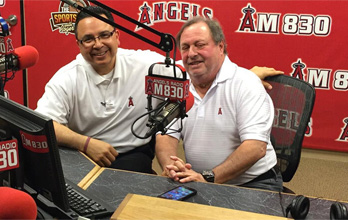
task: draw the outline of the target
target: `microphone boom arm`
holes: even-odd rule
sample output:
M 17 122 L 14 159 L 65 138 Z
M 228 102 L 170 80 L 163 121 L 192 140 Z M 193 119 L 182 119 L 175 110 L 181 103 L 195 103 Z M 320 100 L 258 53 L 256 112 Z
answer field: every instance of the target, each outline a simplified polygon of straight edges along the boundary
M 156 30 L 112 8 L 101 3 L 96 0 L 88 0 L 92 3 L 142 28 L 160 37 L 160 42 L 158 43 L 155 42 L 130 30 L 125 27 L 95 13 L 79 5 L 73 0 L 60 0 L 77 9 L 89 14 L 94 17 L 139 39 L 165 52 L 166 52 L 166 58 L 164 64 L 168 67 L 172 65 L 173 67 L 174 78 L 188 84 L 188 81 L 186 77 L 186 71 L 182 67 L 178 66 L 182 72 L 182 79 L 178 79 L 176 75 L 176 66 L 175 61 L 176 57 L 176 43 L 175 39 L 171 34 L 167 33 L 163 33 Z M 175 113 L 173 112 L 178 113 L 177 116 L 182 119 L 187 116 L 186 113 L 186 97 L 178 104 L 170 103 L 169 115 L 160 115 L 160 123 L 165 123 L 165 126 L 163 126 L 156 121 L 156 116 L 158 116 L 152 108 L 152 102 L 153 94 L 148 94 L 148 105 L 147 107 L 148 113 L 141 116 L 132 124 L 131 128 L 133 135 L 139 138 L 144 139 L 148 138 L 158 131 L 162 131 L 162 134 L 165 134 L 169 129 L 177 120 L 176 115 L 172 115 Z M 153 127 L 147 133 L 144 137 L 137 135 L 133 129 L 133 127 L 138 120 L 148 114 L 149 116 L 149 121 L 147 125 L 149 127 Z M 157 75 L 152 73 L 153 66 L 160 63 L 152 64 L 149 70 L 149 77 L 160 77 L 166 78 L 165 76 Z M 173 64 L 171 64 L 170 53 L 173 49 Z M 165 103 L 169 104 L 169 98 Z M 181 132 L 182 126 L 181 128 L 176 132 Z M 166 125 L 170 125 L 167 129 Z M 186 86 L 185 89 L 189 89 Z
M 79 5 L 75 2 L 72 0 L 60 0 L 71 6 L 77 9 L 87 13 L 109 24 L 114 27 L 119 29 L 145 42 L 167 53 L 173 50 L 174 47 L 173 40 L 175 44 L 175 40 L 174 38 L 171 34 L 167 33 L 163 33 L 156 30 L 148 26 L 143 24 L 136 20 L 126 15 L 122 14 L 122 13 L 103 4 L 95 0 L 90 0 L 92 3 L 103 8 L 120 17 L 147 30 L 160 37 L 160 42 L 158 43 L 155 42 L 130 30 L 95 13 Z

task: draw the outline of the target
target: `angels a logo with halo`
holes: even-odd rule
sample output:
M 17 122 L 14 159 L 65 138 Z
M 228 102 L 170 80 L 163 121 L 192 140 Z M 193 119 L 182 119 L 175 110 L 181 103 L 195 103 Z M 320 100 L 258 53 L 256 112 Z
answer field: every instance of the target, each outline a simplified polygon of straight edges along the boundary
M 52 31 L 60 30 L 59 31 L 59 33 L 63 33 L 67 35 L 70 34 L 74 34 L 74 29 L 77 13 L 76 9 L 66 3 L 62 2 L 60 2 L 58 12 L 51 12 L 51 18 L 49 19 Z M 89 6 L 91 4 L 86 0 L 74 0 L 77 4 L 82 6 L 83 7 Z

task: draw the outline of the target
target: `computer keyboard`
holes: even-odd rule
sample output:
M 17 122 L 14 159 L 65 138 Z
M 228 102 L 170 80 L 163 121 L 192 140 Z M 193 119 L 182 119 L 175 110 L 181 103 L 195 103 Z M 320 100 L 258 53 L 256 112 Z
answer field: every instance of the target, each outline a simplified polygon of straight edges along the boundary
M 66 188 L 68 199 L 69 204 L 71 209 L 79 215 L 88 218 L 94 218 L 92 219 L 104 217 L 111 216 L 115 210 L 111 207 L 93 196 L 88 194 L 82 189 L 75 184 L 71 183 L 71 182 L 66 180 Z M 77 217 L 79 216 L 74 216 Z

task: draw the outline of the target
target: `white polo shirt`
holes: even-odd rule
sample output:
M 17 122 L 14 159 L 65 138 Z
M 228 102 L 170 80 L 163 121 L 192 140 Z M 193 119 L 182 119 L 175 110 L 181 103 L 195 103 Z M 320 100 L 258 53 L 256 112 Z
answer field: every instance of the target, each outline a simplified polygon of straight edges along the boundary
M 227 55 L 223 64 L 215 80 L 202 100 L 191 84 L 190 90 L 195 98 L 194 106 L 188 112 L 188 117 L 183 120 L 183 129 L 181 134 L 175 133 L 170 135 L 178 139 L 182 137 L 187 162 L 192 164 L 194 170 L 198 172 L 205 170 L 210 170 L 222 163 L 245 140 L 260 140 L 268 143 L 266 155 L 258 161 L 248 170 L 240 176 L 226 183 L 239 185 L 247 182 L 264 173 L 273 167 L 277 162 L 275 152 L 270 142 L 270 133 L 274 116 L 274 109 L 272 101 L 262 85 L 259 78 L 255 74 L 248 70 L 239 67 L 230 61 Z M 173 129 L 178 129 L 178 123 L 176 123 Z
M 136 147 L 148 143 L 149 139 L 140 139 L 134 136 L 131 131 L 131 127 L 135 119 L 146 113 L 147 99 L 145 92 L 145 77 L 151 64 L 159 62 L 164 62 L 165 57 L 152 51 L 130 50 L 119 48 L 117 53 L 116 64 L 110 80 L 106 79 L 95 72 L 91 65 L 83 58 L 81 54 L 77 55 L 76 59 L 59 70 L 46 85 L 44 94 L 38 102 L 36 111 L 48 116 L 60 123 L 66 125 L 75 132 L 93 137 L 111 144 L 120 153 L 126 152 Z M 144 116 L 134 126 L 135 133 L 142 137 L 147 129 L 146 124 L 148 117 Z M 153 99 L 153 105 L 157 106 L 157 101 Z

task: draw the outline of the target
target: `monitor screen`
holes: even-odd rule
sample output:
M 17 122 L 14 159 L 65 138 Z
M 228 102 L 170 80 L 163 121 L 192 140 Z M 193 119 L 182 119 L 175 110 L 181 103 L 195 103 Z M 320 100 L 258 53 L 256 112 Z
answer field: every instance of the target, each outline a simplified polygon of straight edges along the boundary
M 69 208 L 65 185 L 65 181 L 62 168 L 57 144 L 52 120 L 45 116 L 26 107 L 8 99 L 0 95 L 0 128 L 2 136 L 17 141 L 19 154 L 19 167 L 11 170 L 18 177 L 14 187 L 23 188 L 29 187 L 33 191 L 29 193 L 33 196 L 42 196 L 64 211 L 68 211 Z

